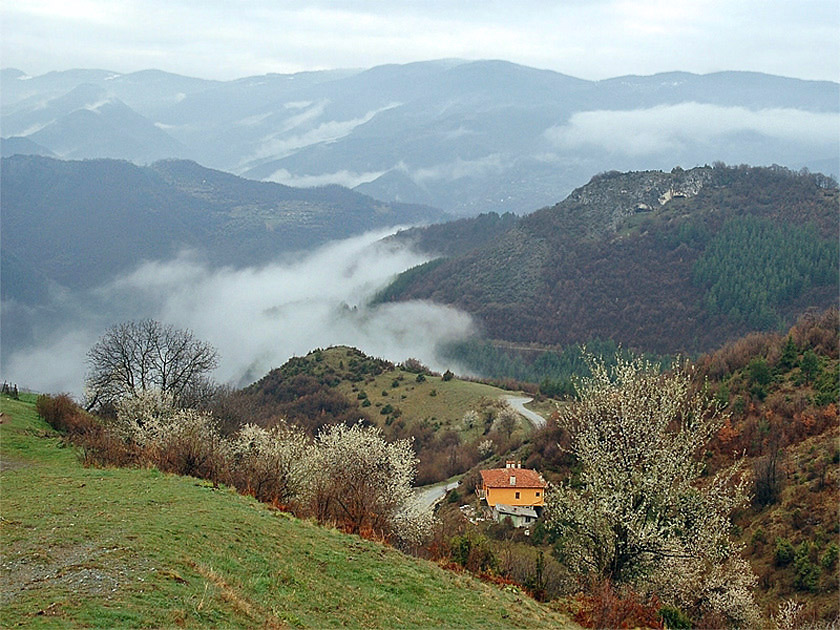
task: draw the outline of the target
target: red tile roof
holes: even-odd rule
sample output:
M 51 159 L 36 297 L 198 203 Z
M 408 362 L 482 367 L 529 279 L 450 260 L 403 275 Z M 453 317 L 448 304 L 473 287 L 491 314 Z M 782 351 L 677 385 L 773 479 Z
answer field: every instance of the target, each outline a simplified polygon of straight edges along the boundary
M 484 487 L 495 488 L 507 487 L 524 488 L 545 488 L 547 484 L 540 474 L 531 469 L 517 468 L 499 468 L 495 469 L 483 470 L 481 472 Z M 510 483 L 510 477 L 515 477 L 515 484 Z

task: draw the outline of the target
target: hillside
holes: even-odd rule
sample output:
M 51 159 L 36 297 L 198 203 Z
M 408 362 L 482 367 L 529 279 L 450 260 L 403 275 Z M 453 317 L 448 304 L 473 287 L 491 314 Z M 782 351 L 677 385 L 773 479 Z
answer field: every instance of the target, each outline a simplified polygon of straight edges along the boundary
M 16 156 L 2 161 L 2 218 L 4 225 L 3 254 L 22 257 L 35 250 L 42 254 L 30 262 L 33 269 L 66 288 L 90 288 L 143 261 L 175 256 L 184 247 L 196 249 L 213 264 L 241 266 L 264 263 L 280 255 L 381 227 L 438 220 L 444 215 L 428 207 L 384 203 L 337 186 L 303 189 L 243 179 L 189 162 L 170 160 L 143 167 L 116 160 L 64 161 L 34 156 Z M 14 292 L 19 284 L 28 284 L 30 279 L 17 277 L 13 283 L 4 283 L 4 297 L 19 298 Z
M 557 205 L 529 214 L 500 236 L 460 254 L 435 243 L 430 249 L 448 253 L 450 257 L 407 271 L 379 296 L 382 301 L 428 299 L 462 308 L 480 320 L 486 338 L 559 347 L 599 339 L 659 354 L 706 351 L 753 330 L 770 330 L 788 325 L 809 306 L 824 308 L 837 303 L 838 273 L 837 183 L 821 175 L 797 174 L 783 169 L 715 166 L 683 170 L 601 174 Z M 409 233 L 402 237 L 424 248 L 424 239 Z M 434 241 L 440 242 L 447 226 L 435 226 Z M 451 238 L 465 231 L 458 225 Z
M 194 162 L 170 160 L 143 167 L 116 160 L 63 161 L 44 157 L 20 155 L 3 159 L 0 169 L 0 207 L 2 211 L 2 298 L 4 305 L 3 351 L 7 353 L 37 339 L 36 327 L 50 331 L 72 320 L 67 302 L 82 302 L 89 298 L 82 292 L 100 286 L 136 269 L 141 263 L 170 261 L 189 250 L 189 260 L 210 268 L 257 266 L 339 239 L 397 225 L 432 222 L 443 219 L 443 213 L 432 208 L 379 201 L 338 186 L 303 189 L 245 179 L 199 166 Z
M 155 470 L 82 468 L 75 453 L 35 413 L 31 397 L 18 402 L 2 396 L 1 450 L 3 571 L 0 580 L 0 623 L 5 627 L 89 626 L 94 627 L 339 627 L 487 627 L 571 627 L 566 620 L 512 588 L 498 589 L 463 575 L 444 571 L 434 564 L 409 557 L 387 547 L 301 521 L 231 491 L 193 479 L 161 474 Z
M 735 464 L 749 476 L 748 490 L 752 501 L 733 515 L 733 533 L 757 576 L 756 599 L 767 615 L 774 614 L 781 602 L 792 599 L 804 605 L 800 622 L 828 622 L 838 616 L 838 535 L 837 492 L 840 481 L 840 417 L 836 403 L 840 398 L 840 363 L 838 356 L 840 325 L 837 308 L 820 313 L 807 312 L 785 333 L 752 333 L 697 359 L 697 374 L 729 417 L 702 455 L 707 465 L 705 480 Z M 568 438 L 555 422 L 549 422 L 545 428 L 533 435 L 524 464 L 542 470 L 548 479 L 556 481 L 574 474 L 575 462 L 564 448 Z
M 232 428 L 247 420 L 269 425 L 279 417 L 304 427 L 313 436 L 325 425 L 340 422 L 352 424 L 359 420 L 379 426 L 389 440 L 411 438 L 420 461 L 417 479 L 418 486 L 436 482 L 466 471 L 491 454 L 499 456 L 519 446 L 532 429 L 526 420 L 514 415 L 515 423 L 504 425 L 505 408 L 501 401 L 509 392 L 489 385 L 453 378 L 452 374 L 436 375 L 413 359 L 399 365 L 367 356 L 353 348 L 340 346 L 321 350 L 316 350 L 303 357 L 295 357 L 243 390 L 233 394 L 216 412 Z M 488 450 L 480 454 L 478 445 L 489 439 Z

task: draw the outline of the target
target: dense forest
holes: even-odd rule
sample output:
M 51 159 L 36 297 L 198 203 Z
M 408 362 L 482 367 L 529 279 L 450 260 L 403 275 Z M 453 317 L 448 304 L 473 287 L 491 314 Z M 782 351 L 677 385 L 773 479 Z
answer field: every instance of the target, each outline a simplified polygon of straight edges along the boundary
M 602 174 L 555 206 L 525 216 L 503 234 L 468 251 L 410 270 L 380 295 L 380 300 L 429 299 L 462 307 L 477 318 L 487 339 L 565 347 L 598 337 L 641 351 L 663 354 L 702 352 L 754 330 L 774 330 L 789 324 L 810 305 L 825 308 L 837 303 L 838 228 L 837 223 L 838 191 L 835 180 L 806 172 L 796 173 L 780 167 L 761 168 L 716 166 L 685 171 Z M 438 226 L 434 241 L 439 241 L 446 228 Z

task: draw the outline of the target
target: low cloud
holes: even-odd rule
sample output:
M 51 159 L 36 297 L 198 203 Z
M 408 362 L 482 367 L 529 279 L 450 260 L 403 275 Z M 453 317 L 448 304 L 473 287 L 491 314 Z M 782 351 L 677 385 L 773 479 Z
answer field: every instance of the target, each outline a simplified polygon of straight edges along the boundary
M 399 106 L 399 103 L 390 103 L 380 108 L 369 111 L 359 117 L 351 119 L 326 121 L 315 124 L 316 120 L 323 114 L 327 102 L 323 101 L 308 107 L 306 103 L 294 103 L 286 105 L 299 105 L 306 109 L 301 113 L 290 117 L 283 122 L 281 130 L 263 139 L 253 155 L 242 161 L 244 165 L 268 158 L 277 159 L 288 156 L 303 148 L 318 144 L 334 142 L 349 135 L 358 127 L 368 122 L 380 113 Z M 310 128 L 304 129 L 311 124 Z
M 187 329 L 216 346 L 222 359 L 215 376 L 220 381 L 240 385 L 253 381 L 297 354 L 302 355 L 318 347 L 344 344 L 354 346 L 369 354 L 398 362 L 413 356 L 437 370 L 459 367 L 439 360 L 438 344 L 468 336 L 474 328 L 469 316 L 455 309 L 426 302 L 410 302 L 368 307 L 369 299 L 398 273 L 427 259 L 407 249 L 379 242 L 386 232 L 378 232 L 333 243 L 295 260 L 249 269 L 211 269 L 194 256 L 187 253 L 174 260 L 147 263 L 85 297 L 88 309 L 33 346 L 14 353 L 4 361 L 4 372 L 21 384 L 40 391 L 68 391 L 80 396 L 85 369 L 85 353 L 107 327 L 119 321 L 149 317 Z
M 561 149 L 572 150 L 593 147 L 628 156 L 640 156 L 681 150 L 694 143 L 711 144 L 720 143 L 725 137 L 745 133 L 756 134 L 777 140 L 797 142 L 827 148 L 836 143 L 840 126 L 840 117 L 835 113 L 822 113 L 786 108 L 752 110 L 742 107 L 729 107 L 691 102 L 674 105 L 664 105 L 647 109 L 611 111 L 605 110 L 581 112 L 572 115 L 566 124 L 551 127 L 544 132 L 547 139 Z
M 314 175 L 302 175 L 294 174 L 285 169 L 279 169 L 264 180 L 295 187 L 312 187 L 336 184 L 349 188 L 353 188 L 363 183 L 372 182 L 387 171 L 376 171 L 359 173 L 345 170 Z
M 482 177 L 490 173 L 502 171 L 504 167 L 501 154 L 495 153 L 473 160 L 464 160 L 460 158 L 450 162 L 428 167 L 417 168 L 413 170 L 408 168 L 403 164 L 398 167 L 405 171 L 416 183 L 421 184 L 430 181 L 444 181 L 449 182 L 468 177 Z

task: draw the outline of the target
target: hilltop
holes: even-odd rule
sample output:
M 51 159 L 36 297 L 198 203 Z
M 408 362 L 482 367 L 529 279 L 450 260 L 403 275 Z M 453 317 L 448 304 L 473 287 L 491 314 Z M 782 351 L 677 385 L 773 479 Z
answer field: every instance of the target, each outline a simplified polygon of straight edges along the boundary
M 343 626 L 386 627 L 572 627 L 564 618 L 533 601 L 515 588 L 499 589 L 464 575 L 444 571 L 435 564 L 404 555 L 391 548 L 302 521 L 226 489 L 194 479 L 162 474 L 155 470 L 82 468 L 74 452 L 35 413 L 32 398 L 16 401 L 2 397 L 2 532 L 4 549 L 0 621 L 4 627 L 64 625 L 106 627 L 322 627 Z M 52 488 L 49 492 L 33 492 L 34 488 Z
M 639 350 L 660 353 L 707 351 L 754 330 L 772 330 L 791 324 L 807 307 L 826 308 L 837 303 L 838 271 L 838 187 L 832 178 L 782 169 L 716 166 L 682 170 L 601 174 L 557 204 L 534 212 L 484 242 L 487 222 L 453 226 L 448 246 L 445 225 L 397 236 L 442 257 L 406 272 L 378 296 L 380 301 L 428 299 L 462 308 L 479 319 L 487 338 L 545 346 L 564 346 L 596 339 L 609 340 Z M 452 244 L 472 233 L 476 246 L 458 251 Z
M 360 420 L 380 427 L 389 441 L 410 437 L 420 460 L 417 481 L 419 485 L 437 482 L 468 470 L 484 458 L 494 454 L 500 457 L 519 446 L 532 430 L 528 422 L 514 413 L 508 425 L 503 422 L 508 410 L 502 399 L 512 393 L 490 385 L 456 378 L 451 372 L 434 373 L 417 361 L 410 359 L 399 365 L 369 356 L 354 348 L 339 346 L 313 351 L 302 357 L 294 357 L 250 386 L 234 394 L 217 411 L 230 428 L 252 420 L 268 426 L 278 418 L 298 424 L 314 435 L 325 425 L 340 422 L 352 424 Z M 486 441 L 485 451 L 479 453 L 479 445 Z

